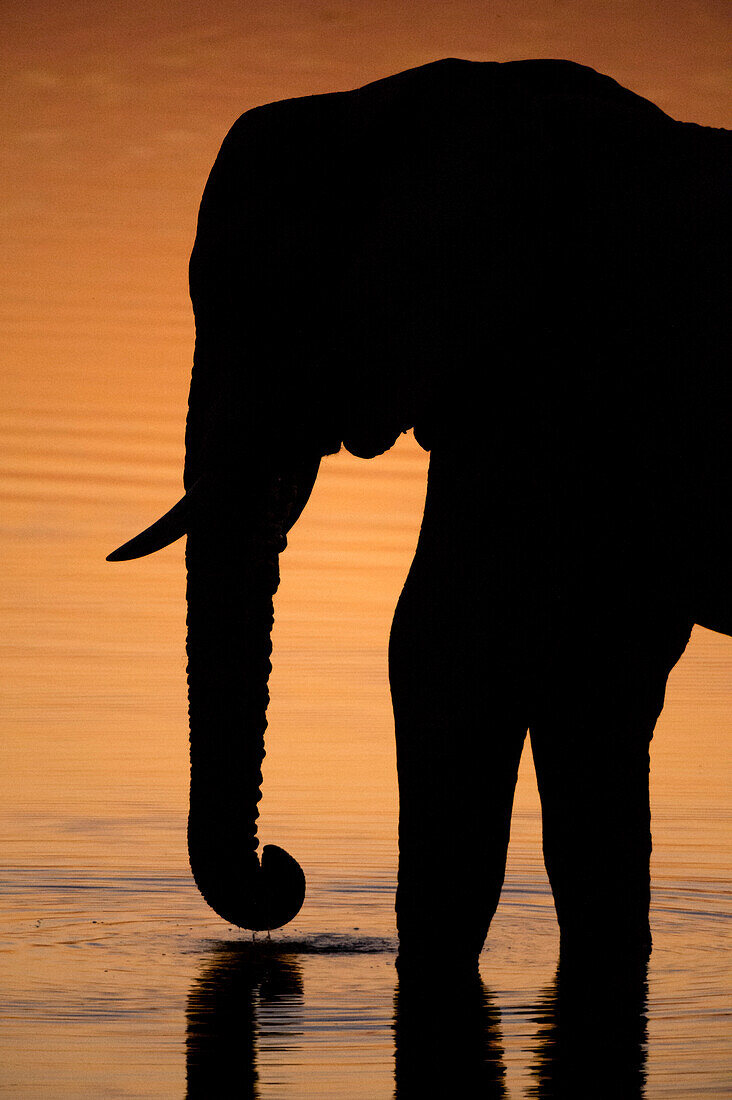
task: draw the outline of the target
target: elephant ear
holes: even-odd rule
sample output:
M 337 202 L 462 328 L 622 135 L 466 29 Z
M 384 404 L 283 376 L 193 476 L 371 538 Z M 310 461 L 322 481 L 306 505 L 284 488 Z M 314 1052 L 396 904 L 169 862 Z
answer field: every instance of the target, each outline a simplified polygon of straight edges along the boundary
M 481 244 L 515 197 L 521 175 L 504 169 L 499 177 L 512 183 L 489 204 L 480 203 L 475 183 L 495 145 L 503 159 L 514 156 L 500 132 L 491 137 L 477 162 L 470 149 L 478 103 L 463 118 L 455 105 L 454 79 L 435 70 L 345 93 L 294 100 L 255 109 L 238 120 L 224 142 L 204 192 L 190 269 L 190 285 L 197 331 L 187 442 L 186 485 L 196 482 L 202 466 L 197 457 L 206 419 L 226 425 L 215 437 L 232 451 L 223 466 L 246 466 L 251 455 L 333 454 L 343 444 L 358 457 L 374 457 L 391 447 L 401 433 L 425 420 L 437 380 L 442 391 L 451 389 L 445 378 L 461 358 L 475 359 L 475 340 L 467 347 L 465 333 L 475 332 L 494 273 L 486 273 Z M 469 84 L 471 66 L 457 66 Z

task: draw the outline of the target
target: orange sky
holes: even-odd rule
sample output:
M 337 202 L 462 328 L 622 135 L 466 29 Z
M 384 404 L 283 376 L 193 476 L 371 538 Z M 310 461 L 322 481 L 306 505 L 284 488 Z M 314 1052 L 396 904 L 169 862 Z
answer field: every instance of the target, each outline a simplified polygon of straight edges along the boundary
M 5 6 L 3 17 L 5 100 L 3 115 L 5 169 L 2 175 L 2 294 L 5 392 L 11 407 L 43 403 L 45 391 L 58 376 L 72 399 L 98 403 L 148 400 L 155 406 L 162 386 L 184 406 L 192 332 L 185 273 L 202 186 L 224 133 L 241 111 L 258 103 L 295 95 L 346 88 L 443 56 L 504 60 L 535 56 L 565 57 L 600 68 L 679 118 L 719 125 L 732 120 L 732 98 L 723 63 L 731 24 L 724 0 L 493 0 L 382 0 L 375 2 L 332 0 L 215 0 L 211 2 L 128 0 L 28 0 Z

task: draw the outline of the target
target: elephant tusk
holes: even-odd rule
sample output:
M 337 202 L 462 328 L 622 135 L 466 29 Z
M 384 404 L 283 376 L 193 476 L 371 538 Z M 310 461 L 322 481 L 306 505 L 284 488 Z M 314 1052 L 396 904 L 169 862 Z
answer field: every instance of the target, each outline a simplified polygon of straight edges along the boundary
M 199 478 L 180 500 L 167 512 L 150 526 L 115 550 L 105 560 L 112 562 L 132 560 L 151 554 L 171 544 L 187 534 L 191 512 L 196 499 L 200 494 L 200 489 L 204 478 Z
M 207 477 L 202 475 L 176 504 L 151 525 L 108 555 L 106 561 L 113 562 L 132 560 L 157 552 L 181 538 L 189 532 L 191 516 L 205 488 Z M 320 455 L 305 464 L 295 482 L 295 492 L 285 527 L 286 532 L 292 527 L 302 512 L 310 496 L 320 464 Z

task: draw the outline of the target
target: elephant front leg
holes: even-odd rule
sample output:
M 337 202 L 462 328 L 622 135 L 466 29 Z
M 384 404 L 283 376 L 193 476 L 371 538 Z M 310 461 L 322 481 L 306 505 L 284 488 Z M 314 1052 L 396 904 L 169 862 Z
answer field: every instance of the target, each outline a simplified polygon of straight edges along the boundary
M 527 723 L 516 713 L 515 693 L 505 690 L 505 678 L 491 674 L 485 663 L 485 644 L 453 614 L 441 614 L 434 594 L 411 578 L 397 608 L 390 644 L 390 676 L 395 719 L 400 806 L 399 831 L 399 866 L 396 908 L 400 947 L 399 970 L 412 965 L 440 969 L 475 967 L 498 902 L 504 876 L 514 790 Z

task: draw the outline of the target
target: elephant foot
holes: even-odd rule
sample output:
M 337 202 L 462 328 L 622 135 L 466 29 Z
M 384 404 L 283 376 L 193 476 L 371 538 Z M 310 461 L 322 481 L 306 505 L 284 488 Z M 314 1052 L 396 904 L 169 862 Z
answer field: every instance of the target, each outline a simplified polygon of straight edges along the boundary
M 579 933 L 562 931 L 560 935 L 560 962 L 565 970 L 600 966 L 607 971 L 634 969 L 647 963 L 652 951 L 652 941 L 650 930 L 644 930 L 633 936 L 619 935 L 608 929 L 601 929 L 591 935 L 583 931 Z
M 395 961 L 395 965 L 401 981 L 426 985 L 441 985 L 474 981 L 479 975 L 479 952 L 447 948 L 435 940 L 428 950 L 400 945 L 400 949 Z

